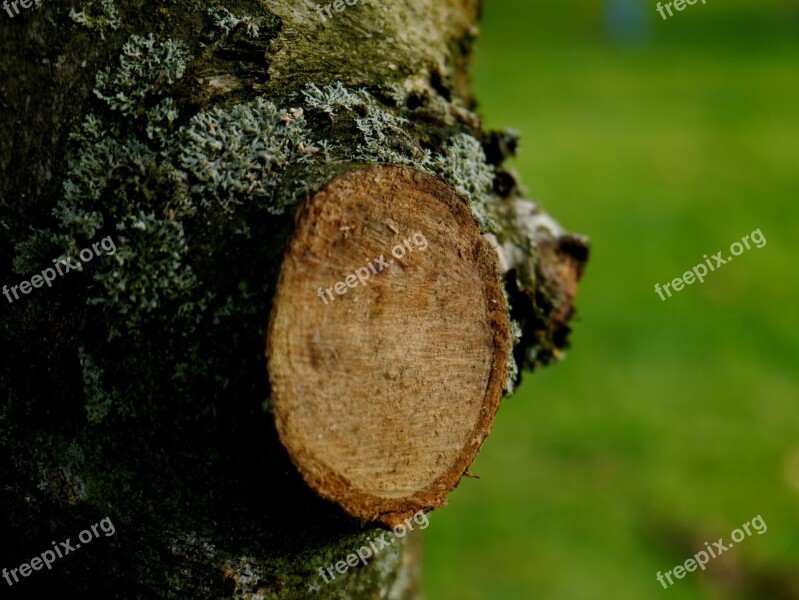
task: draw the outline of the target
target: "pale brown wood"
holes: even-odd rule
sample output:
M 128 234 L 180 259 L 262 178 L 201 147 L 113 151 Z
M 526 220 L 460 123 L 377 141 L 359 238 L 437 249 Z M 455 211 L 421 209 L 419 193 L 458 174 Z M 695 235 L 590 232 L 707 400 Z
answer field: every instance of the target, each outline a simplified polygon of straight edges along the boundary
M 273 407 L 281 441 L 308 484 L 355 516 L 394 525 L 417 511 L 440 506 L 468 468 L 489 431 L 502 395 L 511 343 L 507 305 L 499 282 L 497 252 L 481 235 L 467 203 L 443 181 L 410 168 L 383 166 L 348 173 L 335 179 L 298 212 L 296 231 L 286 251 L 267 340 L 267 355 Z

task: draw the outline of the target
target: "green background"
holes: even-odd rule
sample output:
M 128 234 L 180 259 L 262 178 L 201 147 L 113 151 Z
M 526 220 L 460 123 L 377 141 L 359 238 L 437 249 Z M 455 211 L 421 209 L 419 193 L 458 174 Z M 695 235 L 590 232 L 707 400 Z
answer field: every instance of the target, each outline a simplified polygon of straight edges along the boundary
M 432 513 L 426 534 L 424 578 L 427 599 L 636 600 L 657 598 L 799 600 L 799 340 L 797 256 L 799 225 L 799 2 L 771 0 L 707 0 L 662 21 L 653 2 L 486 0 L 476 66 L 476 92 L 489 128 L 515 127 L 524 135 L 515 166 L 530 193 L 567 228 L 592 238 L 592 257 L 578 296 L 572 348 L 563 363 L 527 376 L 521 390 L 502 404 L 493 431 L 472 469 L 481 480 L 466 479 L 450 497 L 449 507 Z M 655 579 L 656 571 L 667 571 L 759 514 L 769 531 L 748 538 L 709 564 L 706 573 L 691 573 L 665 591 Z M 663 302 L 654 291 L 654 284 L 673 280 L 702 260 L 759 228 L 767 241 Z M 614 30 L 608 12 L 624 15 L 623 5 L 638 6 Z

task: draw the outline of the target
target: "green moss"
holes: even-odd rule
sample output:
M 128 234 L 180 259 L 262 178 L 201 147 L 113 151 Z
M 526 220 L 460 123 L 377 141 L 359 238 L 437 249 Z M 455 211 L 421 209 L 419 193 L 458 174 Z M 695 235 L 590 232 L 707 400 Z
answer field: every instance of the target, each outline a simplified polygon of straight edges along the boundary
M 436 2 L 409 0 L 402 3 L 401 8 L 376 1 L 357 2 L 332 19 L 322 18 L 314 5 L 328 2 L 300 2 L 285 0 L 274 0 L 266 4 L 286 24 L 276 37 L 276 46 L 289 50 L 270 55 L 270 72 L 276 75 L 269 82 L 269 93 L 284 95 L 313 81 L 319 85 L 335 85 L 339 82 L 352 89 L 359 88 L 365 82 L 393 83 L 404 86 L 411 77 L 414 85 L 434 80 L 447 90 L 442 95 L 452 99 L 468 98 L 468 86 L 464 84 L 468 66 L 454 59 L 453 54 L 460 55 L 468 49 L 476 33 L 473 23 L 474 2 L 465 4 L 456 0 L 443 0 Z

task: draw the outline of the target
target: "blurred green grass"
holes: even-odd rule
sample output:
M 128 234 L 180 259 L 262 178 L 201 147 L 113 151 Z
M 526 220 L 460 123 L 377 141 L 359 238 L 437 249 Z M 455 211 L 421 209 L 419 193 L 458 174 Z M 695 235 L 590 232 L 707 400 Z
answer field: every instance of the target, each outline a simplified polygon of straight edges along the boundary
M 639 600 L 665 594 L 681 600 L 780 600 L 799 597 L 799 335 L 796 236 L 799 224 L 799 4 L 780 0 L 699 3 L 663 22 L 647 1 L 648 33 L 642 43 L 614 43 L 605 32 L 602 1 L 570 0 L 555 3 L 524 0 L 486 0 L 475 78 L 480 108 L 490 128 L 515 127 L 524 135 L 515 167 L 530 191 L 565 227 L 591 236 L 593 254 L 578 297 L 573 346 L 564 363 L 526 376 L 521 391 L 503 403 L 493 431 L 472 469 L 482 480 L 465 480 L 451 497 L 449 508 L 432 513 L 426 541 L 425 584 L 427 600 Z M 752 536 L 711 563 L 706 573 L 692 573 L 664 591 L 654 578 L 761 513 L 769 532 Z M 701 261 L 759 227 L 768 241 L 663 302 L 654 292 L 654 284 L 670 281 Z

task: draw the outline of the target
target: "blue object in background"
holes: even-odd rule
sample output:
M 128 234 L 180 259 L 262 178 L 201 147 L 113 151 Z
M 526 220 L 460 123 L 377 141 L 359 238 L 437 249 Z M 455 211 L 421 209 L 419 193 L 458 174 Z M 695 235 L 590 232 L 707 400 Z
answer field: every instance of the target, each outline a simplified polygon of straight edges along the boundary
M 649 36 L 650 16 L 647 4 L 644 0 L 606 0 L 604 12 L 604 22 L 607 35 L 616 44 L 637 44 L 646 40 Z

